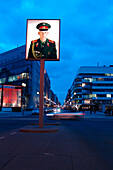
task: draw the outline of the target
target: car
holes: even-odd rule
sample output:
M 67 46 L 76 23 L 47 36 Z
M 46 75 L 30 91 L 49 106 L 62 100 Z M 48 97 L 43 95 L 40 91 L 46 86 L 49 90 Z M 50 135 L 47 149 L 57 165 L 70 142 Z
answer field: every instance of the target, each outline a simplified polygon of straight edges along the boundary
M 39 115 L 39 108 L 36 108 L 32 110 L 32 115 Z
M 44 113 L 52 112 L 53 110 L 53 108 L 50 108 L 44 107 Z
M 59 107 L 58 108 L 54 108 L 53 111 L 55 113 L 59 113 L 61 110 Z
M 80 113 L 57 113 L 51 114 L 47 114 L 45 115 L 50 117 L 48 118 L 57 119 L 55 120 L 66 119 L 76 119 L 84 117 L 85 113 L 84 113 L 78 112 Z

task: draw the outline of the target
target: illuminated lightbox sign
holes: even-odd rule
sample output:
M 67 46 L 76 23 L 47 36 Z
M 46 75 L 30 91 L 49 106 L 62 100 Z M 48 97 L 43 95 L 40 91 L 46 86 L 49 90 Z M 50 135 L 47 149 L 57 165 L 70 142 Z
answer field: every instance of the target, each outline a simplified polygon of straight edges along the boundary
M 27 22 L 26 43 L 26 55 L 25 59 L 28 60 L 39 60 L 43 59 L 47 61 L 48 60 L 52 60 L 56 61 L 59 60 L 60 38 L 60 20 L 58 19 L 54 20 L 50 19 L 52 20 L 31 19 L 28 19 Z
M 17 86 L 3 85 L 3 100 L 2 107 L 21 107 L 21 100 L 20 95 L 21 97 L 22 91 L 21 86 Z

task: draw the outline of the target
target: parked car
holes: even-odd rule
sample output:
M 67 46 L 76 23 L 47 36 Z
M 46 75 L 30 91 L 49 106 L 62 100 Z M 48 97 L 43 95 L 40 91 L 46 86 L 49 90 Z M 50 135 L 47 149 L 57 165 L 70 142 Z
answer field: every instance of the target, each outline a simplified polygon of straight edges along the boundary
M 32 115 L 39 115 L 39 108 L 34 108 L 36 109 L 32 110 Z

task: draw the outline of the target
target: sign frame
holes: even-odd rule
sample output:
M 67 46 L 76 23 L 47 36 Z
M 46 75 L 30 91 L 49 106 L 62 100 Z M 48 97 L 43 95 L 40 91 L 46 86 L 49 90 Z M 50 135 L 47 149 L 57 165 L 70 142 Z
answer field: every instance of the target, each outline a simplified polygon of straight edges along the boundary
M 42 60 L 42 59 L 46 61 L 59 61 L 60 59 L 60 19 L 27 19 L 26 36 L 26 52 L 25 59 L 28 60 L 36 61 L 38 60 Z M 42 53 L 39 47 L 40 43 L 39 42 L 40 36 L 38 34 L 39 31 L 41 31 L 36 28 L 36 26 L 41 23 L 47 23 L 52 27 L 47 31 L 48 33 L 47 39 L 50 41 L 45 44 L 46 48 L 46 52 L 44 52 L 44 56 Z M 55 45 L 56 51 L 56 56 L 58 57 L 54 58 L 51 56 L 53 56 L 52 51 L 52 45 Z M 29 51 L 31 47 L 31 44 L 32 46 L 32 56 L 31 53 Z M 40 53 L 41 54 L 40 57 L 36 53 Z M 36 42 L 37 40 L 38 42 Z M 37 48 L 37 52 L 36 50 Z M 33 53 L 34 51 L 35 53 Z M 33 46 L 32 44 L 33 43 Z

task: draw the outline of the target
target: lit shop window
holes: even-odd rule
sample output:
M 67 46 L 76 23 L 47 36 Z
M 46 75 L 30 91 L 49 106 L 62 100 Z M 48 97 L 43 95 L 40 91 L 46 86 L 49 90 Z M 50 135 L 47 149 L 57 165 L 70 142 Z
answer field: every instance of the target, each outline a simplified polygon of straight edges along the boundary
M 107 76 L 111 76 L 112 75 L 108 73 L 104 74 Z
M 90 104 L 90 100 L 86 99 L 84 101 L 85 104 Z
M 96 81 L 96 78 L 92 78 L 92 81 Z
M 93 97 L 92 94 L 89 94 L 89 98 L 92 98 Z
M 17 77 L 15 76 L 11 76 L 8 78 L 8 82 L 10 82 L 17 81 Z
M 21 89 L 16 89 L 13 85 L 12 87 L 10 86 L 4 86 L 3 91 L 3 107 L 21 107 L 21 97 L 20 99 L 21 93 Z
M 8 82 L 19 81 L 17 80 L 24 79 L 29 79 L 29 73 L 22 73 L 22 74 L 11 76 L 8 78 Z
M 104 78 L 97 78 L 97 81 L 104 81 Z
M 94 80 L 91 78 L 83 78 L 88 82 L 92 82 Z
M 1 84 L 6 82 L 6 78 L 2 78 L 1 80 L 0 78 L 0 84 Z
M 19 75 L 20 77 L 20 79 L 29 79 L 29 73 L 23 73 Z
M 108 98 L 111 98 L 111 94 L 106 94 L 107 99 Z
M 109 73 L 104 74 L 107 76 L 113 76 L 112 72 L 111 74 Z
M 96 94 L 92 94 L 92 97 L 97 97 L 97 95 Z

